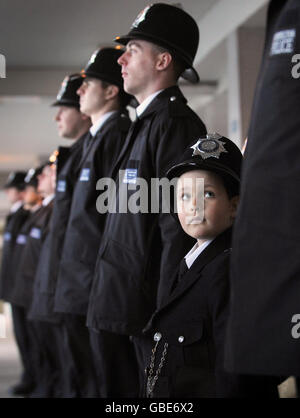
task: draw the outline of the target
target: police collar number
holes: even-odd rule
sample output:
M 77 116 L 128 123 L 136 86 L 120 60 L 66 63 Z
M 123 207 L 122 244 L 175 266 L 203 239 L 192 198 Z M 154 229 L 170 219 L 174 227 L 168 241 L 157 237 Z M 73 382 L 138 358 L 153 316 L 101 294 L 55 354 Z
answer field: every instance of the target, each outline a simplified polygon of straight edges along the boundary
M 124 178 L 123 179 L 123 183 L 134 184 L 136 184 L 137 174 L 137 169 L 133 169 L 129 168 L 125 170 Z
M 31 229 L 30 234 L 31 237 L 36 239 L 40 239 L 41 237 L 41 230 L 39 228 L 35 228 L 35 227 Z
M 57 185 L 57 192 L 62 192 L 63 194 L 66 190 L 66 181 L 64 180 L 58 180 Z
M 11 239 L 11 233 L 10 232 L 6 232 L 5 234 L 4 232 L 4 236 L 3 239 L 4 237 L 4 241 L 10 241 Z
M 79 181 L 83 182 L 88 181 L 89 181 L 90 177 L 90 169 L 88 168 L 83 168 L 81 172 Z
M 23 245 L 27 244 L 26 243 L 27 238 L 26 235 L 23 234 L 19 234 L 17 237 L 17 241 L 16 239 L 17 244 Z
M 288 30 L 283 30 L 276 33 L 274 35 L 271 48 L 270 54 L 271 56 L 283 54 L 289 54 L 294 52 L 294 46 L 296 34 L 296 29 L 290 29 Z

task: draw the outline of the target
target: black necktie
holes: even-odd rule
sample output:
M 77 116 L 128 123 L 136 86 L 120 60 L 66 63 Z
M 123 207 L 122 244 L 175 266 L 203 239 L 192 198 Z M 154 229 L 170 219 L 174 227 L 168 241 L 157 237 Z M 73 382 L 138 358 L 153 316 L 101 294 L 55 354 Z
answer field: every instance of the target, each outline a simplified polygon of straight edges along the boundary
M 180 263 L 178 272 L 176 277 L 171 288 L 171 292 L 173 292 L 175 288 L 176 288 L 181 281 L 188 270 L 189 270 L 186 263 L 185 258 L 184 258 Z
M 187 271 L 189 270 L 186 263 L 185 258 L 180 262 L 180 263 L 178 275 L 178 282 L 180 282 Z
M 89 149 L 94 137 L 93 136 L 90 132 L 89 133 L 84 140 L 83 147 L 83 156 L 85 156 L 88 150 Z

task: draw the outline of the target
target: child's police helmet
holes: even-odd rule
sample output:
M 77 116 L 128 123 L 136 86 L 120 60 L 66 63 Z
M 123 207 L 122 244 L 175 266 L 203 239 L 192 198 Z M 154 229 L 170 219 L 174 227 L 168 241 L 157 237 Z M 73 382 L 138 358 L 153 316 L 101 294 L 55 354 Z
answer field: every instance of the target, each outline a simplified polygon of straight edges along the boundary
M 58 93 L 56 100 L 53 104 L 53 106 L 67 106 L 74 107 L 78 109 L 80 106 L 79 101 L 80 99 L 77 91 L 81 85 L 83 80 L 82 76 L 79 74 L 71 74 L 73 75 L 66 76 L 62 83 L 61 87 Z
M 145 40 L 167 49 L 173 55 L 179 59 L 185 66 L 185 70 L 182 77 L 191 82 L 196 84 L 199 80 L 199 76 L 193 66 L 193 62 L 198 48 L 199 40 L 199 30 L 196 22 L 191 16 L 179 7 L 163 3 L 157 3 L 149 5 L 143 10 L 139 14 L 133 23 L 129 32 L 127 35 L 115 37 L 115 41 L 121 44 L 126 45 L 130 40 L 137 39 Z
M 197 142 L 188 148 L 178 162 L 169 169 L 166 175 L 169 180 L 180 176 L 186 172 L 196 170 L 207 170 L 217 173 L 223 179 L 226 189 L 231 196 L 239 194 L 240 179 L 243 156 L 239 149 L 231 140 L 216 133 L 212 134 L 208 134 L 204 137 L 197 140 Z

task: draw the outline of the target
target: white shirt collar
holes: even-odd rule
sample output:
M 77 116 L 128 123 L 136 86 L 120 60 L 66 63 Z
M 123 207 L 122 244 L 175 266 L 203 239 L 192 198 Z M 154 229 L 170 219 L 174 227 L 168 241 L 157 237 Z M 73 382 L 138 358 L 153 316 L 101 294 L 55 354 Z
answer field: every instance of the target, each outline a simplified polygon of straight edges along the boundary
M 42 206 L 47 206 L 53 199 L 55 195 L 53 194 L 51 195 L 50 195 L 45 198 L 44 199 L 42 202 Z
M 17 210 L 23 205 L 23 203 L 21 200 L 16 202 L 11 206 L 10 211 L 10 213 L 14 213 L 18 211 Z
M 137 118 L 138 117 L 142 116 L 141 115 L 146 109 L 149 105 L 159 93 L 163 91 L 164 90 L 159 90 L 146 98 L 136 109 Z
M 100 129 L 106 121 L 112 114 L 116 113 L 116 111 L 112 111 L 106 113 L 99 118 L 96 123 L 91 126 L 90 130 L 89 130 L 93 138 Z
M 213 240 L 213 239 L 205 241 L 203 244 L 202 243 L 199 247 L 197 242 L 184 258 L 188 268 L 190 269 L 192 265 L 197 258 L 206 248 Z

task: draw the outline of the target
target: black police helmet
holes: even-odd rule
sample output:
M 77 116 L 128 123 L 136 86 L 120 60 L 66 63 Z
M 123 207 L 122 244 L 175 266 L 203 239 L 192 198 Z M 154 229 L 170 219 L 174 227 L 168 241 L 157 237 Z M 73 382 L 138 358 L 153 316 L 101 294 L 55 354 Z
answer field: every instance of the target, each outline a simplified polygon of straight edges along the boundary
M 4 189 L 13 188 L 15 188 L 21 191 L 24 190 L 25 186 L 24 182 L 26 174 L 27 173 L 22 171 L 18 171 L 16 172 L 12 172 L 10 173 L 4 186 Z
M 42 173 L 44 168 L 48 165 L 50 165 L 53 163 L 49 160 L 46 161 L 36 168 L 33 168 L 29 169 L 26 175 L 25 180 L 25 187 L 28 186 L 32 186 L 36 188 L 37 188 L 38 184 L 38 176 Z
M 196 170 L 206 170 L 214 172 L 220 176 L 223 179 L 225 187 L 230 197 L 239 194 L 240 179 L 241 169 L 243 157 L 241 151 L 230 139 L 215 133 L 213 134 L 209 134 L 205 137 L 199 138 L 197 142 L 186 150 L 178 162 L 167 171 L 166 175 L 169 180 L 180 176 L 186 172 Z
M 77 108 L 79 110 L 80 106 L 79 101 L 80 97 L 77 93 L 78 88 L 82 85 L 83 79 L 80 74 L 71 74 L 73 75 L 66 76 L 62 83 L 61 87 L 58 93 L 56 100 L 51 106 L 68 106 Z
M 186 69 L 181 76 L 192 83 L 198 83 L 199 77 L 196 71 L 193 67 L 193 62 L 198 48 L 199 40 L 199 30 L 196 22 L 191 16 L 179 7 L 161 3 L 149 5 L 142 11 L 141 11 L 133 23 L 129 32 L 127 35 L 115 37 L 115 41 L 121 44 L 126 45 L 130 40 L 135 39 L 145 40 L 167 49 L 173 55 L 183 63 Z
M 118 48 L 111 48 L 107 47 L 95 51 L 91 57 L 85 68 L 82 72 L 82 77 L 89 77 L 98 79 L 109 83 L 115 85 L 119 87 L 119 95 L 122 99 L 122 105 L 125 106 L 129 103 L 132 98 L 132 96 L 126 93 L 123 88 L 123 79 L 121 73 L 121 67 L 117 61 L 124 52 Z

